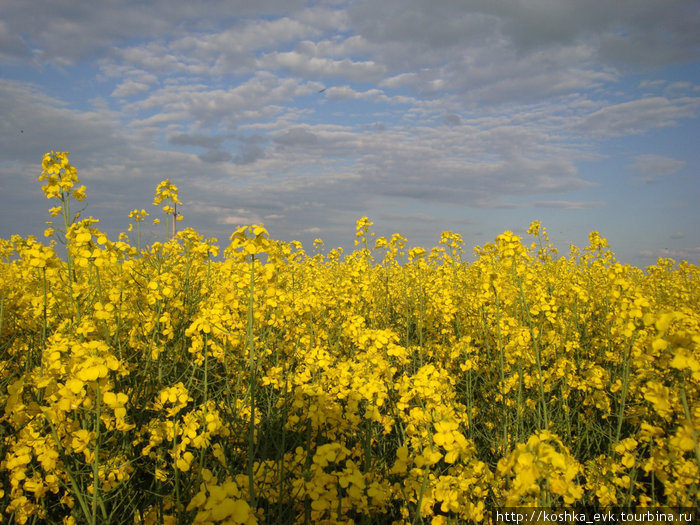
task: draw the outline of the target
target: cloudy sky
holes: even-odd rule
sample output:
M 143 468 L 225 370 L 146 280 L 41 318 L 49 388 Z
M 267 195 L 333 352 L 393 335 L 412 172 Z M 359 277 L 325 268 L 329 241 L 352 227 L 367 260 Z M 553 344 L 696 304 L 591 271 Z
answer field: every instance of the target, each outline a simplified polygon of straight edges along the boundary
M 404 234 L 412 245 L 434 246 L 447 228 L 462 234 L 470 251 L 508 229 L 522 235 L 533 219 L 540 219 L 564 254 L 571 243 L 585 247 L 589 231 L 600 230 L 622 262 L 645 267 L 661 256 L 697 262 L 700 257 L 700 157 L 698 153 L 700 98 L 700 9 L 696 0 L 414 0 L 320 1 L 279 0 L 194 2 L 189 0 L 79 2 L 75 0 L 1 1 L 0 9 L 0 239 L 16 233 L 42 235 L 49 205 L 36 181 L 45 151 L 68 151 L 89 196 L 83 215 L 101 218 L 100 227 L 114 238 L 128 227 L 128 212 L 139 207 L 154 213 L 153 192 L 160 179 L 169 178 L 180 187 L 184 225 L 218 238 L 223 247 L 237 225 L 263 222 L 275 239 L 301 240 L 310 252 L 313 238 L 323 238 L 327 248 L 353 245 L 355 220 L 368 215 L 378 235 Z M 163 229 L 148 227 L 153 241 Z

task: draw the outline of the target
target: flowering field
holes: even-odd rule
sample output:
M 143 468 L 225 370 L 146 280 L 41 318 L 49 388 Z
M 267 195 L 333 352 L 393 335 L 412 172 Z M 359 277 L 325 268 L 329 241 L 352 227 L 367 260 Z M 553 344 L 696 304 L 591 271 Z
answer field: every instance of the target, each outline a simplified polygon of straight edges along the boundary
M 605 240 L 593 231 L 589 247 L 559 257 L 537 221 L 530 226 L 530 245 L 508 231 L 476 251 L 476 262 L 466 263 L 461 236 L 446 231 L 434 249 L 408 248 L 404 237 L 375 238 L 368 218 L 358 220 L 354 253 L 324 249 L 320 240 L 308 255 L 299 243 L 273 241 L 261 225 L 236 230 L 220 261 L 216 244 L 189 229 L 141 249 L 140 228 L 148 214 L 145 210 L 131 212 L 132 227 L 115 242 L 99 231 L 96 219 L 72 217 L 70 207 L 86 195 L 65 153 L 51 153 L 44 157 L 41 181 L 58 223 L 45 233 L 66 245 L 66 257 L 32 237 L 0 240 L 0 507 L 5 523 L 356 523 L 465 523 L 487 521 L 489 508 L 512 506 L 598 505 L 697 506 L 700 475 L 700 267 L 665 259 L 644 271 L 617 263 Z M 164 207 L 166 233 L 176 218 L 177 188 L 166 180 L 158 187 L 154 203 Z

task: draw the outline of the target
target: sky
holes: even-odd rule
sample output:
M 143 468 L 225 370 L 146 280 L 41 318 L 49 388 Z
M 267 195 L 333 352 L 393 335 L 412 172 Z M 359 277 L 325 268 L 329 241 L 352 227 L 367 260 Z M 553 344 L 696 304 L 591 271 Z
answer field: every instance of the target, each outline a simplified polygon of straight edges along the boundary
M 563 256 L 572 244 L 585 248 L 589 231 L 598 230 L 622 263 L 645 267 L 663 256 L 697 263 L 700 258 L 700 121 L 700 4 L 694 0 L 360 0 L 356 1 L 238 0 L 200 2 L 179 0 L 79 2 L 75 0 L 0 1 L 0 238 L 43 234 L 50 206 L 37 181 L 46 151 L 68 151 L 88 194 L 82 215 L 100 218 L 99 227 L 113 239 L 128 228 L 130 210 L 145 208 L 154 217 L 163 217 L 152 204 L 156 184 L 167 177 L 179 187 L 183 223 L 224 246 L 238 225 L 263 223 L 275 240 L 301 240 L 309 253 L 314 239 L 323 238 L 326 250 L 338 246 L 352 250 L 357 218 L 369 216 L 377 236 L 401 233 L 412 246 L 435 247 L 444 229 L 462 234 L 467 253 L 508 229 L 523 237 L 531 221 L 540 219 Z M 163 240 L 163 228 L 145 224 L 145 241 Z

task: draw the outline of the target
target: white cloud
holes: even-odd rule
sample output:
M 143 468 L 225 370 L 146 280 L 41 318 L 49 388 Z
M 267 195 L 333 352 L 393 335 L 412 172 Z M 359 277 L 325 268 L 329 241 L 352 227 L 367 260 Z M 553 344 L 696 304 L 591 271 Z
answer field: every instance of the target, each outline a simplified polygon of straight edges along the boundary
M 666 92 L 681 92 L 690 90 L 694 86 L 690 82 L 684 81 L 682 82 L 676 82 L 669 84 L 666 88 Z
M 68 65 L 123 44 L 133 38 L 142 38 L 146 35 L 153 40 L 176 38 L 185 30 L 196 32 L 209 30 L 216 25 L 252 15 L 282 15 L 299 11 L 304 8 L 302 0 L 259 0 L 253 3 L 240 1 L 230 2 L 215 0 L 202 5 L 185 0 L 157 0 L 145 3 L 135 3 L 128 0 L 117 0 L 110 2 L 94 2 L 82 5 L 79 10 L 68 0 L 38 0 L 31 2 L 19 2 L 4 10 L 3 17 L 16 34 L 23 35 L 26 48 L 34 53 L 39 61 Z
M 415 86 L 419 78 L 418 73 L 402 73 L 386 78 L 381 81 L 379 85 L 383 87 L 398 88 L 404 86 L 409 86 L 413 85 Z
M 644 80 L 640 82 L 639 87 L 642 88 L 651 88 L 653 89 L 661 87 L 667 84 L 667 80 L 658 79 L 656 80 Z
M 122 98 L 126 98 L 148 91 L 150 86 L 144 83 L 132 81 L 125 81 L 118 85 L 111 94 L 112 97 Z
M 16 32 L 12 30 L 8 23 L 4 20 L 0 20 L 0 59 L 11 61 L 25 60 L 30 57 L 30 53 L 26 41 Z
M 687 162 L 659 155 L 649 154 L 645 154 L 635 157 L 635 162 L 628 166 L 632 169 L 644 174 L 644 182 L 650 183 L 662 177 L 672 175 L 685 166 Z
M 336 86 L 329 88 L 325 91 L 326 97 L 331 100 L 369 100 L 377 102 L 387 102 L 391 100 L 390 97 L 386 96 L 382 90 L 376 89 L 372 89 L 362 92 L 355 90 L 346 84 L 342 86 Z
M 317 144 L 318 138 L 315 134 L 303 128 L 293 128 L 274 138 L 274 141 L 284 146 L 309 146 Z
M 238 24 L 234 27 L 218 32 L 196 36 L 188 36 L 176 40 L 170 45 L 171 49 L 184 55 L 205 58 L 217 57 L 222 53 L 246 54 L 259 49 L 273 49 L 280 44 L 287 43 L 314 33 L 313 27 L 296 20 L 286 17 L 270 20 L 252 20 Z
M 39 161 L 45 152 L 51 150 L 72 152 L 79 157 L 100 157 L 100 151 L 110 150 L 116 157 L 124 153 L 127 146 L 127 138 L 120 131 L 116 115 L 107 110 L 93 111 L 78 111 L 68 108 L 63 100 L 43 94 L 36 85 L 5 80 L 0 80 L 0 113 L 3 117 L 0 121 L 0 135 L 4 136 L 0 144 L 0 156 L 4 159 L 32 163 Z
M 372 61 L 355 61 L 347 58 L 338 60 L 322 57 L 311 56 L 295 51 L 288 52 L 274 52 L 263 56 L 257 62 L 258 67 L 269 69 L 275 69 L 282 68 L 296 74 L 317 77 L 341 77 L 353 81 L 370 81 L 380 79 L 384 71 L 384 67 Z
M 232 160 L 232 156 L 227 152 L 215 149 L 210 149 L 205 153 L 198 155 L 198 158 L 204 162 L 211 163 L 216 163 L 227 162 Z
M 444 54 L 462 45 L 480 41 L 490 44 L 499 37 L 508 41 L 523 55 L 549 48 L 564 47 L 584 41 L 596 46 L 598 58 L 635 64 L 666 64 L 670 61 L 682 61 L 697 57 L 697 7 L 692 0 L 677 1 L 671 7 L 665 0 L 649 0 L 641 3 L 635 0 L 621 0 L 614 2 L 581 2 L 577 0 L 500 2 L 477 0 L 428 3 L 417 0 L 385 0 L 381 2 L 367 0 L 353 4 L 350 10 L 353 24 L 365 38 L 386 47 L 397 59 L 403 46 L 407 53 L 430 49 Z
M 193 121 L 207 125 L 223 122 L 234 124 L 245 120 L 266 119 L 279 112 L 282 108 L 275 103 L 289 102 L 295 98 L 318 92 L 321 84 L 314 82 L 301 82 L 292 78 L 280 78 L 266 72 L 261 72 L 236 86 L 226 89 L 213 89 L 203 84 L 191 84 L 166 86 L 149 93 L 146 98 L 128 103 L 124 108 L 137 112 L 150 112 L 157 109 L 157 114 L 144 120 L 142 124 L 160 124 L 168 122 Z
M 222 217 L 218 217 L 216 221 L 220 224 L 238 226 L 254 224 L 259 222 L 255 216 L 226 216 Z
M 667 258 L 671 258 L 678 261 L 682 260 L 686 260 L 695 264 L 700 263 L 700 246 L 687 249 L 671 249 L 665 248 L 654 250 L 643 250 L 639 252 L 641 256 L 648 259 Z
M 429 215 L 424 213 L 412 213 L 408 214 L 390 213 L 385 212 L 380 214 L 378 218 L 384 221 L 396 221 L 401 222 L 412 221 L 416 221 L 424 223 L 431 223 L 436 221 L 435 217 Z
M 664 97 L 650 97 L 608 106 L 581 119 L 577 127 L 582 131 L 591 135 L 608 137 L 641 133 L 653 128 L 675 125 L 679 119 L 692 118 L 700 105 L 700 99 L 686 98 L 671 100 Z
M 578 210 L 599 207 L 606 205 L 604 201 L 590 201 L 586 202 L 580 201 L 548 200 L 550 201 L 542 201 L 532 202 L 533 206 L 547 208 L 557 208 L 571 210 Z
M 168 143 L 176 145 L 197 146 L 207 148 L 217 148 L 222 142 L 224 137 L 218 136 L 211 136 L 200 134 L 191 134 L 179 133 L 171 135 L 168 139 Z

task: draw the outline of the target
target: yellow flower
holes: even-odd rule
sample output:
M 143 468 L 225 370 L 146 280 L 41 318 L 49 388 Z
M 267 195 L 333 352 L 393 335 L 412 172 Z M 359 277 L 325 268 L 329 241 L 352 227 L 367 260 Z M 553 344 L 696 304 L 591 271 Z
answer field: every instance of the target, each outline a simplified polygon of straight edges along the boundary
M 91 381 L 95 381 L 99 378 L 107 376 L 109 372 L 109 368 L 105 364 L 101 362 L 89 361 L 84 367 L 77 372 L 76 377 L 82 381 L 87 382 Z
M 176 464 L 179 470 L 184 471 L 188 471 L 194 458 L 193 454 L 187 450 L 181 457 L 176 460 Z
M 93 440 L 94 433 L 87 430 L 82 429 L 73 433 L 71 444 L 72 451 L 79 453 L 84 452 L 86 448 L 90 445 L 92 438 Z
M 212 519 L 217 520 L 223 520 L 227 518 L 234 524 L 241 524 L 246 523 L 249 518 L 250 510 L 248 503 L 242 500 L 235 500 L 232 498 L 225 498 L 212 509 L 211 514 Z
M 651 403 L 658 414 L 664 418 L 669 418 L 672 413 L 672 408 L 669 397 L 670 395 L 668 387 L 656 381 L 649 381 L 644 388 L 644 398 Z
M 670 366 L 677 369 L 682 370 L 686 369 L 690 371 L 694 380 L 700 380 L 700 360 L 687 349 L 679 346 L 674 352 L 674 356 L 671 361 Z
M 85 200 L 86 196 L 85 192 L 86 188 L 83 184 L 78 188 L 73 190 L 72 194 L 75 199 L 79 201 Z
M 685 423 L 685 424 L 679 426 L 674 436 L 670 440 L 671 446 L 684 451 L 691 451 L 696 449 L 696 440 L 694 430 L 690 424 Z

